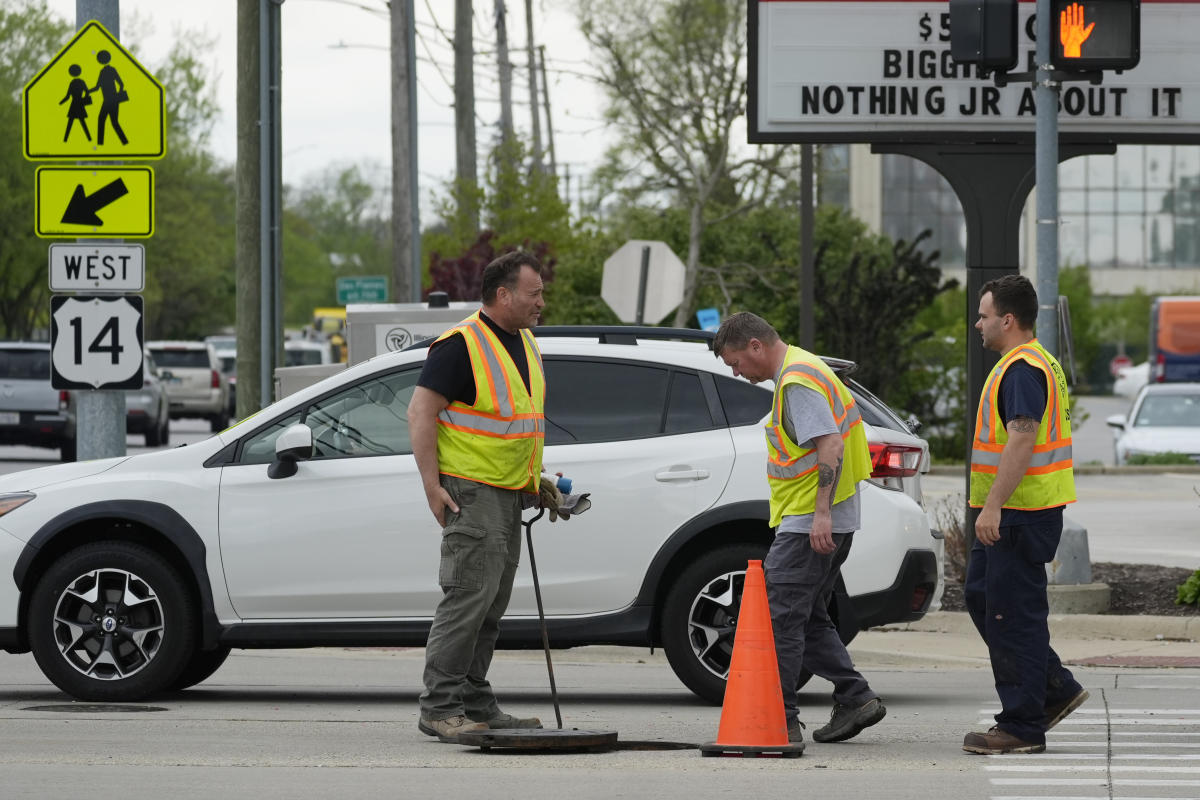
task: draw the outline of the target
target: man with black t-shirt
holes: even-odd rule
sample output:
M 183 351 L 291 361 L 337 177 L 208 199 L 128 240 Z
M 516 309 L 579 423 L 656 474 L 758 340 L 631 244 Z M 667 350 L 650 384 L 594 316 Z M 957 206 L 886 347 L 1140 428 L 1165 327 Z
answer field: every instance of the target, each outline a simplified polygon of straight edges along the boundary
M 987 644 L 1001 710 L 995 717 L 997 724 L 985 733 L 967 733 L 962 749 L 978 754 L 1033 753 L 1045 750 L 1046 732 L 1089 697 L 1049 645 L 1046 563 L 1054 557 L 1062 532 L 1064 505 L 1075 501 L 1068 390 L 1062 368 L 1032 335 L 1038 308 L 1037 295 L 1027 277 L 1010 275 L 986 283 L 981 289 L 977 324 L 985 348 L 1002 354 L 985 382 L 976 419 L 971 459 L 970 506 L 980 509 L 964 587 L 965 601 L 974 624 Z
M 486 677 L 498 634 L 499 622 L 507 607 L 521 550 L 521 510 L 537 498 L 544 440 L 545 379 L 539 350 L 531 332 L 544 306 L 540 262 L 529 253 L 515 252 L 498 257 L 482 271 L 482 309 L 442 335 L 430 348 L 408 414 L 414 454 L 431 511 L 443 530 L 438 580 L 444 594 L 437 607 L 427 643 L 419 730 L 451 743 L 462 733 L 497 728 L 541 728 L 538 718 L 518 718 L 501 711 Z

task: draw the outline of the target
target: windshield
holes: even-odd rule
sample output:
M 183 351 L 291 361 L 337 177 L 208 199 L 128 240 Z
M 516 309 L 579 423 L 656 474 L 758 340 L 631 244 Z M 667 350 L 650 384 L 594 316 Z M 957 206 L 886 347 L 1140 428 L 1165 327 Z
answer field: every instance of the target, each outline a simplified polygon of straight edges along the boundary
M 1200 427 L 1200 392 L 1193 394 L 1149 394 L 1145 396 L 1139 409 L 1134 423 L 1135 427 Z
M 31 379 L 50 380 L 50 350 L 32 349 L 13 349 L 11 350 L 0 350 L 0 378 L 7 379 Z
M 152 351 L 156 362 L 160 368 L 199 368 L 206 369 L 210 367 L 207 349 L 156 349 Z

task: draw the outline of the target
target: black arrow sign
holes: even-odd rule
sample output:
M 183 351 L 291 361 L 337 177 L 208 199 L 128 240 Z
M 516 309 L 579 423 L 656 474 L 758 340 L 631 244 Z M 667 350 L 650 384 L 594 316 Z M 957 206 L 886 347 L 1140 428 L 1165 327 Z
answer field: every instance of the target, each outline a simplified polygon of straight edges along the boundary
M 117 178 L 91 195 L 86 195 L 82 184 L 77 186 L 60 222 L 67 224 L 102 226 L 104 221 L 98 217 L 96 212 L 127 194 L 128 190 L 121 178 Z

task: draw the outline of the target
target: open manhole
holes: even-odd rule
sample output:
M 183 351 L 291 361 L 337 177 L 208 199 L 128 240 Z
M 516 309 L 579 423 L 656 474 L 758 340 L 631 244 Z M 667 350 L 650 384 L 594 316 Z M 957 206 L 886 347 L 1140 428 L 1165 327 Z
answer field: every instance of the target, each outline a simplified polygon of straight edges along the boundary
M 20 710 L 27 711 L 77 713 L 130 713 L 167 711 L 167 708 L 147 705 L 121 704 L 74 703 L 58 704 L 25 707 Z

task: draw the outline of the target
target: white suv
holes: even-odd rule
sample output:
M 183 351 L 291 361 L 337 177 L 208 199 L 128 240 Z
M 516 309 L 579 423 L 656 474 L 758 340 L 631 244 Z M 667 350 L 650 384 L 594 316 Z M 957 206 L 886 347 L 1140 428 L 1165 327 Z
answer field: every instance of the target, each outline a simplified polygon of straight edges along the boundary
M 206 441 L 173 450 L 18 473 L 0 479 L 0 573 L 14 578 L 0 583 L 0 647 L 14 653 L 31 649 L 44 673 L 64 691 L 84 700 L 130 700 L 199 682 L 216 671 L 231 648 L 330 646 L 422 646 L 438 599 L 439 530 L 428 509 L 410 446 L 405 414 L 427 350 L 420 348 L 377 356 L 288 397 Z M 762 557 L 770 541 L 762 422 L 770 405 L 771 389 L 733 378 L 710 350 L 705 332 L 609 327 L 537 329 L 548 379 L 546 465 L 592 495 L 593 509 L 564 523 L 539 522 L 532 530 L 553 647 L 599 644 L 663 647 L 682 682 L 713 703 L 722 698 L 746 561 Z M 880 475 L 863 484 L 863 526 L 845 569 L 834 610 L 845 640 L 863 627 L 920 618 L 938 587 L 937 546 L 924 511 L 910 494 L 927 455 L 922 441 L 877 416 L 878 400 L 862 403 Z M 536 605 L 526 556 L 502 627 L 500 647 L 540 647 Z
M 207 419 L 213 432 L 221 431 L 229 425 L 229 388 L 213 346 L 207 342 L 191 341 L 151 341 L 146 346 L 159 368 L 167 388 L 171 419 L 198 417 Z

